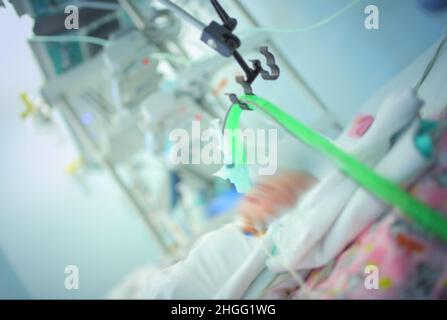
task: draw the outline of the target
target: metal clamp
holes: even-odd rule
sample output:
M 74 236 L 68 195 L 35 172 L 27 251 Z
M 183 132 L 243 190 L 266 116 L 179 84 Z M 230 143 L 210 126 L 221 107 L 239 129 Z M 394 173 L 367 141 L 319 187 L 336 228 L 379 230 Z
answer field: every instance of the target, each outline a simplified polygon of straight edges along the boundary
M 251 68 L 237 50 L 241 45 L 241 40 L 232 32 L 236 29 L 238 21 L 234 18 L 230 17 L 217 0 L 210 0 L 211 3 L 223 24 L 213 21 L 207 26 L 178 6 L 169 0 L 158 0 L 201 31 L 202 31 L 201 40 L 214 50 L 224 57 L 233 57 L 244 72 L 245 76 L 237 76 L 235 79 L 237 83 L 241 85 L 243 90 L 246 95 L 254 95 L 252 87 L 252 84 L 260 74 L 265 81 L 277 80 L 280 75 L 280 70 L 276 62 L 275 57 L 269 50 L 267 46 L 260 47 L 260 52 L 265 58 L 269 70 L 264 69 L 260 60 L 250 60 L 252 66 Z M 232 104 L 237 103 L 242 106 L 245 104 L 239 102 L 235 94 L 229 93 L 228 95 Z

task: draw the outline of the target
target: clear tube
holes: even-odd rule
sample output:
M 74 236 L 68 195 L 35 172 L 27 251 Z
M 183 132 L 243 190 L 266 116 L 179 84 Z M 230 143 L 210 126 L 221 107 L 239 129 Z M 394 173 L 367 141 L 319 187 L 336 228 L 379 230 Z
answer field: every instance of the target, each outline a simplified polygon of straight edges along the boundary
M 264 27 L 260 27 L 247 30 L 240 32 L 240 35 L 246 35 L 256 33 L 291 33 L 309 31 L 323 26 L 331 22 L 339 17 L 349 10 L 355 5 L 362 0 L 353 0 L 351 3 L 329 16 L 314 24 L 304 27 L 284 28 Z

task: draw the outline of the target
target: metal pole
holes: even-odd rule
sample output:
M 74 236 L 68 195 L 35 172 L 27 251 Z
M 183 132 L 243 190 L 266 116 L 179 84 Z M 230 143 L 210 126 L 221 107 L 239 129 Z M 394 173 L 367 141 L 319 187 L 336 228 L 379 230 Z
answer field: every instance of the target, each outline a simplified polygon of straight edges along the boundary
M 133 23 L 134 23 L 138 30 L 143 31 L 145 31 L 147 27 L 146 22 L 144 17 L 139 11 L 134 2 L 133 4 L 132 1 L 124 0 L 118 0 L 118 2 L 130 17 Z
M 120 189 L 125 195 L 130 203 L 136 210 L 140 217 L 148 228 L 159 246 L 164 253 L 173 253 L 168 246 L 167 246 L 157 228 L 148 217 L 145 209 L 133 195 L 121 178 L 117 172 L 114 166 L 109 159 L 102 155 L 98 151 L 99 148 L 95 141 L 93 141 L 80 121 L 74 109 L 71 104 L 65 96 L 63 96 L 62 101 L 61 108 L 65 115 L 71 123 L 75 125 L 77 131 L 81 133 L 84 139 L 87 143 L 90 150 L 101 164 L 105 167 Z
M 161 52 L 169 52 L 168 48 L 163 41 L 157 41 L 153 39 L 148 31 L 149 26 L 144 15 L 140 11 L 138 7 L 133 0 L 117 0 L 121 6 L 126 12 L 130 17 L 133 23 L 136 27 L 146 38 L 150 42 L 155 44 Z M 188 60 L 189 58 L 184 49 L 179 47 L 178 43 L 174 43 L 179 49 L 181 54 L 185 56 Z M 172 65 L 175 70 L 179 68 L 175 65 Z
M 168 0 L 158 0 L 158 1 L 171 10 L 177 15 L 192 25 L 200 31 L 204 32 L 203 31 L 206 27 L 206 25 L 200 21 L 183 9 L 174 3 Z

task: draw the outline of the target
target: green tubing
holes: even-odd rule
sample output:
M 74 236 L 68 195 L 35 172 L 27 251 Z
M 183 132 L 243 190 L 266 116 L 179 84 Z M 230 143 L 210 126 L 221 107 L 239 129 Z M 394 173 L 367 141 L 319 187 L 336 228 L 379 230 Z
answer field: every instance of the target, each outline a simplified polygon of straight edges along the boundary
M 312 129 L 306 126 L 273 104 L 257 96 L 251 95 L 245 95 L 239 98 L 241 102 L 248 104 L 250 108 L 263 112 L 301 141 L 317 150 L 325 155 L 335 163 L 344 173 L 348 175 L 360 185 L 374 194 L 383 201 L 396 207 L 425 230 L 447 241 L 447 219 L 439 212 L 430 207 L 409 194 L 406 191 L 396 184 L 378 174 L 351 155 L 342 150 L 329 140 Z M 225 127 L 227 129 L 235 129 L 239 128 L 240 115 L 242 111 L 239 105 L 233 105 L 228 115 Z M 240 146 L 241 142 L 238 135 L 231 135 L 231 145 L 235 148 Z M 243 160 L 235 163 L 238 165 L 245 165 L 245 156 Z
M 246 165 L 247 160 L 245 150 L 240 137 L 240 132 L 239 128 L 240 118 L 242 110 L 238 105 L 234 105 L 229 112 L 225 123 L 225 127 L 228 131 L 229 146 L 231 146 L 231 155 L 233 160 L 233 164 L 238 165 Z

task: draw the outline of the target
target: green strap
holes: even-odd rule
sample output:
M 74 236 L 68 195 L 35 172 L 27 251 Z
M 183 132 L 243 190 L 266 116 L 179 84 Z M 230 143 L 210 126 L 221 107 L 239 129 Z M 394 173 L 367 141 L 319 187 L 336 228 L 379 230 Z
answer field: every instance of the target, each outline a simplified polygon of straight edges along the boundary
M 447 242 L 447 219 L 440 213 L 412 196 L 399 186 L 376 173 L 367 166 L 355 158 L 338 147 L 328 139 L 312 129 L 306 126 L 273 104 L 257 96 L 251 95 L 245 95 L 240 97 L 240 101 L 248 104 L 251 108 L 256 109 L 265 113 L 297 138 L 308 145 L 319 151 L 335 162 L 342 171 L 348 175 L 360 185 L 374 194 L 383 201 L 393 205 L 401 210 L 401 211 L 424 229 L 441 238 Z M 240 115 L 242 111 L 239 105 L 233 105 L 227 118 L 225 129 L 235 129 L 239 128 Z M 240 146 L 240 136 L 233 134 L 231 143 L 233 147 Z M 244 165 L 244 162 L 237 161 L 239 165 Z

